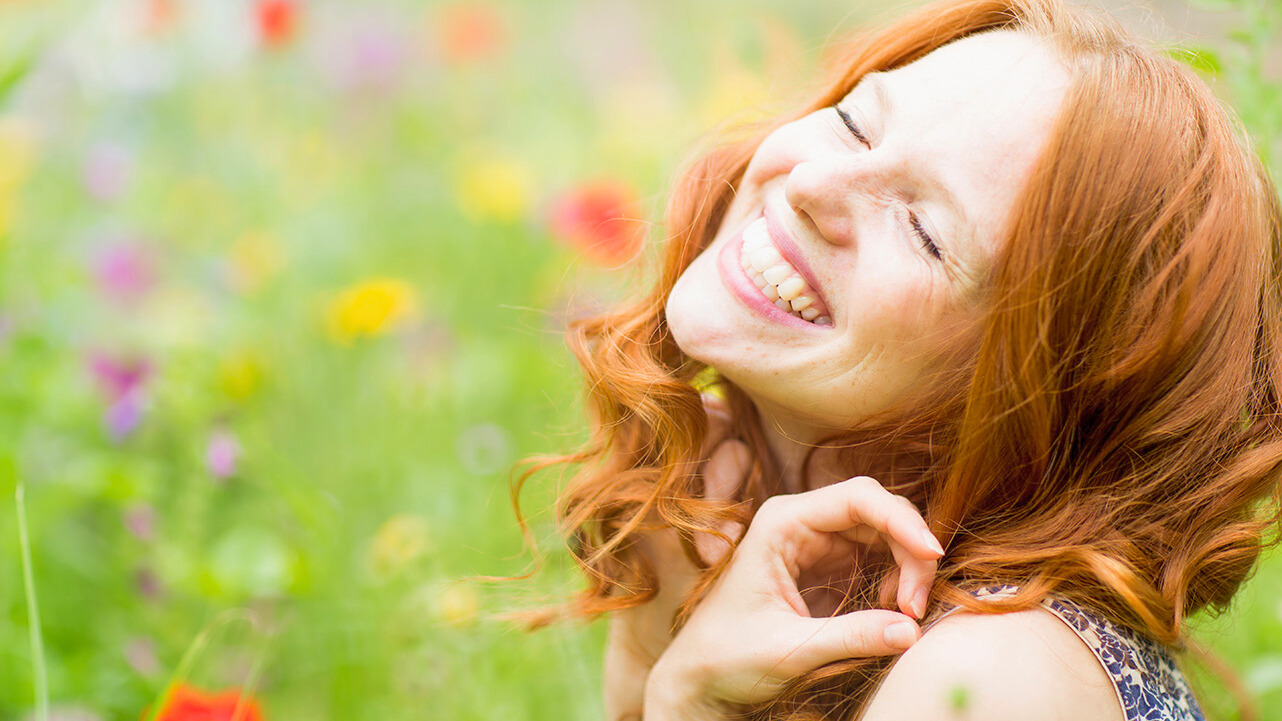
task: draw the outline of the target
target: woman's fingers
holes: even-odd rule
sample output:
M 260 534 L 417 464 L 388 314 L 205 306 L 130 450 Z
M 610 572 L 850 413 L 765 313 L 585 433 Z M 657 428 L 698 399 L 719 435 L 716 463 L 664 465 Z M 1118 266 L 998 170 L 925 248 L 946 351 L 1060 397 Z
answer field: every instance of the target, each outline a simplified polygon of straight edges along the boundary
M 867 610 L 826 618 L 804 620 L 810 631 L 804 643 L 781 664 L 781 671 L 788 675 L 797 675 L 831 662 L 852 658 L 897 654 L 905 650 L 920 637 L 920 627 L 910 618 L 897 612 L 881 610 Z
M 835 534 L 855 543 L 886 543 L 901 569 L 897 598 L 900 608 L 919 618 L 923 613 L 942 549 L 915 507 L 900 496 L 893 495 L 872 478 L 858 477 L 803 493 L 771 498 L 762 507 L 748 532 L 745 544 L 754 536 L 769 547 L 760 551 L 780 554 L 795 579 L 802 569 L 814 566 L 830 553 L 833 546 L 827 534 Z
M 936 560 L 926 560 L 913 555 L 893 539 L 887 539 L 887 543 L 899 566 L 899 578 L 897 590 L 897 600 L 899 607 L 918 619 L 923 617 L 927 605 L 929 592 L 933 584 L 938 564 Z

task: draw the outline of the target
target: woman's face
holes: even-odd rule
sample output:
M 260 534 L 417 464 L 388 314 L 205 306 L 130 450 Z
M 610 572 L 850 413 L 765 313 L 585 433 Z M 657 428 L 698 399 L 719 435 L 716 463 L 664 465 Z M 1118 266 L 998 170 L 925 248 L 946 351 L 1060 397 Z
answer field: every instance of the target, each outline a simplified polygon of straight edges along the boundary
M 716 238 L 677 281 L 666 306 L 667 319 L 678 345 L 689 355 L 711 365 L 745 391 L 765 413 L 796 438 L 850 427 L 906 397 L 974 340 L 986 280 L 1013 206 L 1047 140 L 1070 78 L 1052 50 L 1040 40 L 1011 30 L 966 37 L 897 70 L 869 75 L 834 108 L 818 111 L 774 131 L 756 150 Z

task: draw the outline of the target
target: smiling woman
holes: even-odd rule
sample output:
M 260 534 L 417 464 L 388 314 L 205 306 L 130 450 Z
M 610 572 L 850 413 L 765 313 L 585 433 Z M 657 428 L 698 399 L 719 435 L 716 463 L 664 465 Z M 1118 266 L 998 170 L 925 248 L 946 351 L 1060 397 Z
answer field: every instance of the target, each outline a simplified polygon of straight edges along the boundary
M 593 435 L 584 449 L 552 461 L 583 464 L 558 508 L 589 586 L 569 610 L 585 617 L 612 611 L 605 698 L 611 718 L 915 718 L 1201 719 L 1201 712 L 1176 665 L 1190 613 L 1228 605 L 1276 528 L 1282 446 L 1282 210 L 1266 173 L 1226 111 L 1191 70 L 1131 38 L 1108 18 L 1046 0 L 947 0 L 852 41 L 822 91 L 798 111 L 692 162 L 671 195 L 665 265 L 648 296 L 572 327 L 569 340 L 587 379 Z

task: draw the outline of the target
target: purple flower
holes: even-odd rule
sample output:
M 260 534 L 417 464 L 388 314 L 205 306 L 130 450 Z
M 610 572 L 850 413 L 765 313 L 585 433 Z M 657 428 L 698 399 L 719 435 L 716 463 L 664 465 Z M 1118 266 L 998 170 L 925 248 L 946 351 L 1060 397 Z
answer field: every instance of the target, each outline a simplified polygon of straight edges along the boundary
M 101 353 L 93 353 L 89 360 L 89 369 L 107 403 L 103 421 L 113 441 L 119 443 L 133 433 L 142 421 L 146 408 L 147 400 L 145 386 L 152 373 L 152 365 L 143 359 L 114 357 Z
M 135 585 L 142 597 L 149 600 L 156 600 L 160 598 L 162 591 L 160 580 L 154 572 L 149 568 L 144 567 L 138 569 L 135 574 Z
M 109 405 L 104 415 L 104 423 L 113 441 L 117 443 L 121 442 L 134 432 L 141 423 L 145 412 L 145 399 L 143 393 L 135 392 L 124 395 Z
M 322 33 L 317 49 L 317 62 L 338 89 L 353 91 L 385 91 L 393 89 L 402 80 L 410 54 L 409 38 L 397 18 L 385 15 L 367 15 L 357 17 L 331 17 L 327 32 Z
M 125 303 L 136 301 L 144 295 L 154 286 L 156 278 L 153 258 L 143 245 L 132 242 L 118 242 L 103 249 L 95 258 L 93 264 L 93 275 L 99 292 L 114 302 Z
M 206 465 L 210 473 L 216 479 L 221 480 L 231 477 L 236 473 L 241 450 L 240 444 L 234 435 L 228 429 L 217 429 L 210 436 L 206 451 Z

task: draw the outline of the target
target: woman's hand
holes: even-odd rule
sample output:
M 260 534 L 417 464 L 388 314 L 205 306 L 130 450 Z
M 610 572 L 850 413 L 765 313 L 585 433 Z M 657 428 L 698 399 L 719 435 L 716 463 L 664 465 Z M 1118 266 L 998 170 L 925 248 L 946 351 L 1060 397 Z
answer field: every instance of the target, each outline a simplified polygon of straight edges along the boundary
M 697 608 L 652 670 L 644 692 L 646 720 L 716 718 L 719 704 L 760 702 L 776 696 L 787 681 L 821 665 L 841 659 L 900 653 L 919 637 L 919 628 L 911 616 L 881 609 L 813 619 L 797 585 L 802 573 L 835 572 L 848 565 L 857 544 L 887 545 L 899 566 L 898 605 L 913 617 L 921 617 L 942 550 L 916 509 L 904 498 L 891 494 L 872 478 L 859 477 L 804 493 L 771 497 L 758 511 L 725 572 Z

